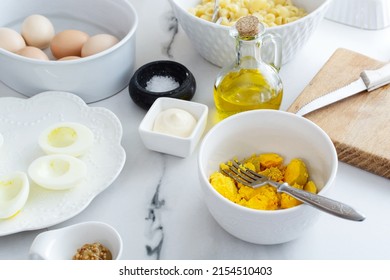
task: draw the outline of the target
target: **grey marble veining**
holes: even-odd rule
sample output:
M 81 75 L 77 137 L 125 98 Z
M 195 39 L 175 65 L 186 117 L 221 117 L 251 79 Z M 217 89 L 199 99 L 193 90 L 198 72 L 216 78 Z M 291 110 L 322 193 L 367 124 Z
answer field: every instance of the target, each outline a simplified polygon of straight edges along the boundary
M 160 190 L 162 185 L 162 181 L 165 173 L 165 161 L 163 164 L 161 176 L 156 187 L 148 209 L 148 215 L 145 219 L 148 224 L 148 228 L 149 232 L 148 231 L 147 235 L 150 239 L 150 243 L 149 241 L 146 246 L 146 251 L 148 256 L 155 257 L 155 259 L 160 259 L 162 249 L 164 240 L 164 228 L 162 224 L 160 216 L 161 208 L 164 207 L 165 200 L 160 198 Z
M 172 45 L 174 44 L 176 36 L 178 32 L 179 27 L 178 22 L 172 11 L 171 11 L 164 13 L 164 21 L 166 21 L 167 29 L 168 33 L 170 34 L 171 38 L 167 44 L 163 46 L 163 52 L 168 58 L 173 59 L 174 59 L 174 57 L 172 51 Z

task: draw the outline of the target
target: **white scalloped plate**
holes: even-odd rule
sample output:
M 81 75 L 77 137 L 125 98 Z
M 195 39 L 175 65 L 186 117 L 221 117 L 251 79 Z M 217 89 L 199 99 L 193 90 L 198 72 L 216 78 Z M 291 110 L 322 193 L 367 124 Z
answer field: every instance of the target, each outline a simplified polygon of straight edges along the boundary
M 0 150 L 0 175 L 17 170 L 26 172 L 29 165 L 34 159 L 44 154 L 38 145 L 38 137 L 42 130 L 48 126 L 57 122 L 65 121 L 82 123 L 91 129 L 94 134 L 94 144 L 89 152 L 81 158 L 87 165 L 87 178 L 82 184 L 70 190 L 58 191 L 52 191 L 44 189 L 30 182 L 30 194 L 26 204 L 19 214 L 11 218 L 0 221 L 0 236 L 23 231 L 39 229 L 57 224 L 73 217 L 86 208 L 92 200 L 115 180 L 123 168 L 126 158 L 126 153 L 121 145 L 122 131 L 121 123 L 114 113 L 107 109 L 96 107 L 90 107 L 79 97 L 73 94 L 65 92 L 47 91 L 26 99 L 22 98 L 6 97 L 0 98 L 0 132 L 4 138 L 4 143 Z

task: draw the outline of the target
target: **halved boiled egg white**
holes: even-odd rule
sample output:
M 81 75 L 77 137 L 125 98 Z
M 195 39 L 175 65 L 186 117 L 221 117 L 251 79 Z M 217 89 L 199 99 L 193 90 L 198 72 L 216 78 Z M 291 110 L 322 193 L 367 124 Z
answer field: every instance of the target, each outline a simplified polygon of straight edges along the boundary
M 93 143 L 93 132 L 86 126 L 82 124 L 73 122 L 61 122 L 48 127 L 42 132 L 38 140 L 39 145 L 45 153 L 50 154 L 65 154 L 77 157 L 82 155 L 86 153 Z
M 28 174 L 32 180 L 38 185 L 44 188 L 52 190 L 63 190 L 72 188 L 76 186 L 86 177 L 87 169 L 86 164 L 78 158 L 63 154 L 55 154 L 51 155 L 46 155 L 38 158 L 33 161 L 28 168 Z
M 30 188 L 28 178 L 24 172 L 17 171 L 6 175 L 0 178 L 0 219 L 4 219 L 9 218 L 13 216 L 19 212 L 24 206 L 27 201 L 29 194 Z

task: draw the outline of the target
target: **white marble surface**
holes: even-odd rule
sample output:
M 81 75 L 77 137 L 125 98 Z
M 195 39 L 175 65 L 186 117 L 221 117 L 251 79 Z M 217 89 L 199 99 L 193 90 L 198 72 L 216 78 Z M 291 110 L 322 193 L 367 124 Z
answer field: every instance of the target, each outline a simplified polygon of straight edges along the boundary
M 340 163 L 334 188 L 329 192 L 329 196 L 354 206 L 366 215 L 367 219 L 361 223 L 351 222 L 322 213 L 318 223 L 300 239 L 284 244 L 272 246 L 253 245 L 234 238 L 223 230 L 213 219 L 206 208 L 198 181 L 197 168 L 197 150 L 189 157 L 184 159 L 149 151 L 142 144 L 137 129 L 146 112 L 133 103 L 126 89 L 115 96 L 90 105 L 105 107 L 113 111 L 121 120 L 124 132 L 122 143 L 127 153 L 127 160 L 123 170 L 115 182 L 95 199 L 82 213 L 67 221 L 50 228 L 57 228 L 80 222 L 93 220 L 106 222 L 117 228 L 123 239 L 124 244 L 123 259 L 390 259 L 390 219 L 386 216 L 390 209 L 390 181 L 345 164 Z M 136 68 L 152 60 L 171 59 L 186 65 L 193 73 L 197 81 L 197 92 L 192 100 L 208 105 L 211 111 L 214 107 L 212 95 L 213 80 L 219 69 L 201 58 L 195 51 L 181 28 L 177 29 L 167 0 L 129 0 L 139 13 L 139 26 L 137 34 L 137 51 Z M 337 48 L 341 47 L 353 50 L 383 61 L 390 61 L 390 29 L 371 31 L 362 30 L 324 20 L 310 40 L 291 62 L 283 66 L 281 73 L 285 89 L 282 109 L 286 109 L 298 95 Z M 37 234 L 48 229 L 36 230 L 0 237 L 0 259 L 27 259 L 30 245 Z M 0 96 L 21 96 L 12 90 L 0 83 Z

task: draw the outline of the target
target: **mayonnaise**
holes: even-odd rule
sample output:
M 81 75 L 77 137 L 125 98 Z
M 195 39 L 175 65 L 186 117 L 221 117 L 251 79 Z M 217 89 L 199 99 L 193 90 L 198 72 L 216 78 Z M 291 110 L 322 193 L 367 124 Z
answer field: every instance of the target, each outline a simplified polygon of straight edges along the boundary
M 153 131 L 180 137 L 186 137 L 190 136 L 192 132 L 196 125 L 197 121 L 191 114 L 184 110 L 176 108 L 171 108 L 166 110 L 159 113 L 156 118 L 154 124 Z

